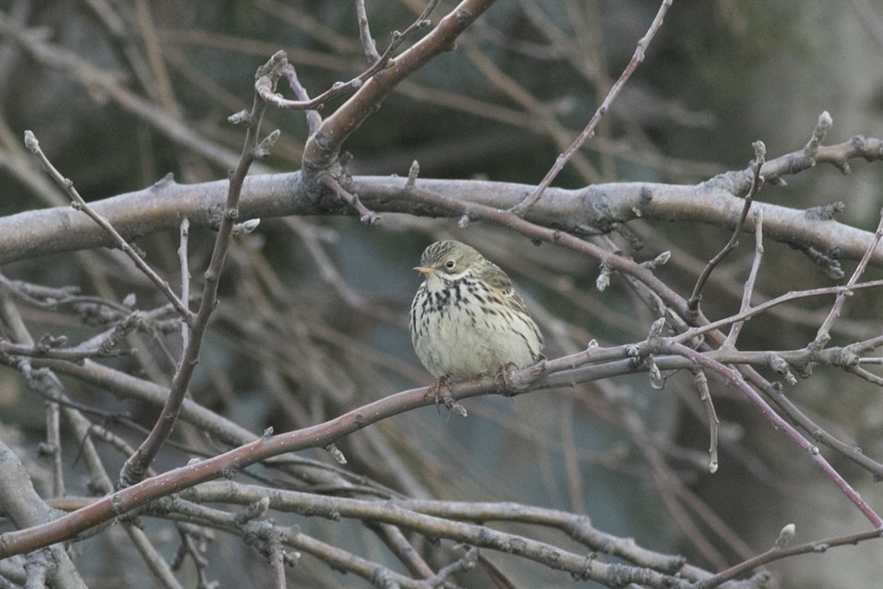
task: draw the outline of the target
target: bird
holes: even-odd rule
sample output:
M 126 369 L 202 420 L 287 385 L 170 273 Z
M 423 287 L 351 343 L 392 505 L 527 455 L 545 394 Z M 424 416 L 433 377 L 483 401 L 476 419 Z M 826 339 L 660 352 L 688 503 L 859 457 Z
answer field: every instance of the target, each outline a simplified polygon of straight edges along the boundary
M 523 299 L 515 292 L 511 280 L 501 268 L 481 255 L 475 248 L 454 240 L 446 240 L 430 244 L 422 254 L 419 266 L 415 268 L 424 278 L 411 304 L 409 325 L 412 341 L 417 356 L 428 371 L 441 382 L 466 380 L 493 373 L 513 365 L 518 368 L 530 366 L 543 359 L 544 339 L 537 325 L 531 317 Z

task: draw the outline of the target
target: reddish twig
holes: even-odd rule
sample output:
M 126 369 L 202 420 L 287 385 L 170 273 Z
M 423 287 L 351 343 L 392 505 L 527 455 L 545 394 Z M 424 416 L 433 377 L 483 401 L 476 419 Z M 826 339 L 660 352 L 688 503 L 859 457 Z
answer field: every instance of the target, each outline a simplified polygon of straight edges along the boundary
M 880 531 L 874 530 L 836 538 L 825 539 L 787 548 L 778 541 L 776 545 L 767 551 L 695 584 L 692 589 L 712 589 L 719 586 L 728 581 L 742 576 L 749 571 L 774 561 L 801 554 L 820 554 L 832 547 L 854 545 L 864 541 L 880 539 Z
M 791 425 L 775 412 L 745 380 L 737 371 L 722 364 L 689 347 L 668 340 L 661 343 L 662 351 L 681 355 L 720 374 L 731 384 L 737 387 L 743 395 L 749 399 L 772 424 L 775 428 L 783 431 L 795 443 L 809 454 L 811 458 L 871 523 L 877 531 L 883 530 L 883 520 L 830 464 L 821 454 L 818 448 L 812 444 Z
M 386 96 L 403 80 L 441 53 L 451 49 L 458 36 L 477 18 L 493 4 L 495 0 L 463 0 L 439 22 L 432 31 L 393 60 L 384 65 L 384 59 L 390 56 L 391 48 L 387 49 L 381 59 L 362 75 L 371 77 L 349 100 L 323 121 L 321 128 L 306 144 L 303 159 L 306 168 L 327 169 L 331 162 L 335 161 L 343 143 L 376 109 Z M 425 19 L 422 15 L 413 25 L 393 41 L 393 45 L 412 30 L 425 26 Z M 427 10 L 436 3 L 430 2 Z

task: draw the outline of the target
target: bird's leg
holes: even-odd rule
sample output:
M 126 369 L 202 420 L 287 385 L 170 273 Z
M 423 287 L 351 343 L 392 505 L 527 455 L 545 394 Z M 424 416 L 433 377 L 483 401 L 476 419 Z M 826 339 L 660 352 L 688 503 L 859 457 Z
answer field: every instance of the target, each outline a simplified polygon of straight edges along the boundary
M 497 392 L 504 397 L 514 397 L 517 393 L 516 387 L 512 381 L 510 374 L 510 370 L 517 369 L 515 364 L 511 362 L 501 366 L 494 376 L 494 385 Z
M 467 413 L 465 408 L 455 400 L 452 389 L 449 385 L 446 377 L 440 377 L 434 384 L 429 387 L 426 395 L 433 395 L 437 409 L 440 414 L 440 402 L 442 402 L 449 411 L 452 411 L 466 418 Z
M 513 363 L 509 363 L 500 367 L 499 371 L 494 375 L 494 383 L 497 392 L 503 396 L 513 397 L 527 390 L 530 383 L 546 372 L 546 357 L 541 355 L 532 367 L 530 372 L 527 378 L 522 378 L 519 374 L 517 378 L 513 379 L 513 372 L 519 368 Z
M 432 395 L 434 398 L 436 407 L 440 415 L 440 401 L 441 397 L 440 393 L 443 388 L 450 390 L 447 384 L 447 378 L 443 376 L 429 386 L 424 398 Z M 447 395 L 451 395 L 449 391 Z

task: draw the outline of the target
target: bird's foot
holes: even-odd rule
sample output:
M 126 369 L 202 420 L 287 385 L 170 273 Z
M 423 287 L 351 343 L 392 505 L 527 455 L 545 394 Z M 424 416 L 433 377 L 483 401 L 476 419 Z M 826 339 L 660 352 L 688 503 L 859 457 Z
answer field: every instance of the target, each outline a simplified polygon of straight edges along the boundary
M 546 369 L 545 365 L 546 361 L 545 356 L 540 356 L 537 361 L 531 368 L 531 370 L 527 377 L 523 377 L 522 374 L 515 372 L 521 370 L 513 363 L 509 363 L 500 367 L 499 371 L 494 376 L 494 385 L 497 392 L 503 396 L 509 397 L 513 397 L 527 391 L 531 382 L 545 373 Z
M 457 402 L 453 395 L 453 392 L 446 377 L 441 377 L 432 385 L 428 389 L 426 395 L 433 395 L 437 409 L 440 414 L 440 404 L 443 404 L 450 411 L 465 417 L 467 416 L 467 411 L 461 404 Z
M 510 371 L 518 368 L 515 364 L 510 362 L 510 363 L 501 366 L 499 370 L 494 375 L 493 379 L 495 390 L 501 395 L 507 397 L 514 397 L 518 391 L 516 386 L 511 377 Z

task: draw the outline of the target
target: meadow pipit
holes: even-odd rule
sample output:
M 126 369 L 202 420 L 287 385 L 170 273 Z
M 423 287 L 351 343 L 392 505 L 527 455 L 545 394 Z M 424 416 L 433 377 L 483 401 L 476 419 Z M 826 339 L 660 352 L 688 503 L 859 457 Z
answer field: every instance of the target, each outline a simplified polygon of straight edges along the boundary
M 426 278 L 419 288 L 410 308 L 410 328 L 413 344 L 418 357 L 431 374 L 437 378 L 457 381 L 495 372 L 510 364 L 522 368 L 539 361 L 544 345 L 543 336 L 530 316 L 523 300 L 513 289 L 512 282 L 503 270 L 483 257 L 477 250 L 460 242 L 449 240 L 434 243 L 426 248 L 416 269 Z

